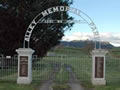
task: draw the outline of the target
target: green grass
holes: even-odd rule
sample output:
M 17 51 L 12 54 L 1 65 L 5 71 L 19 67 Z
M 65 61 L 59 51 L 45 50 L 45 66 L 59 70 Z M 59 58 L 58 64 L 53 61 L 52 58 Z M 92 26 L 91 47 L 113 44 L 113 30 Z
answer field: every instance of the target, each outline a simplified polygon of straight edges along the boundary
M 33 80 L 43 80 L 41 79 L 45 80 L 45 78 L 48 79 L 45 77 L 49 77 L 50 72 L 54 71 L 53 70 L 52 64 L 62 64 L 60 63 L 66 64 L 71 66 L 73 70 L 76 74 L 77 78 L 81 80 L 81 81 L 85 81 L 86 79 L 86 81 L 90 80 L 91 76 L 91 63 L 92 65 L 91 61 L 92 61 L 90 56 L 85 54 L 84 52 L 83 54 L 83 49 L 77 48 L 62 48 L 58 49 L 54 50 L 56 51 L 51 51 L 54 52 L 57 56 L 58 54 L 58 56 L 50 57 L 44 57 L 41 61 L 37 62 L 36 63 L 37 67 L 36 65 L 37 69 L 39 65 L 39 69 L 33 70 Z M 68 78 L 64 78 L 62 77 L 67 77 L 67 72 L 65 71 L 61 72 L 57 72 L 56 77 L 60 77 L 58 81 L 65 81 L 67 80 L 63 80 Z M 59 57 L 59 54 L 60 55 L 65 55 L 65 57 Z
M 84 58 L 80 56 L 77 57 L 73 56 L 67 56 L 62 58 L 60 57 L 45 57 L 45 60 L 49 60 L 47 61 L 52 62 L 60 64 L 62 63 L 63 65 L 67 65 L 71 66 L 71 67 L 73 71 L 73 73 L 74 71 L 78 79 L 80 79 L 82 81 L 90 81 L 91 77 L 92 67 L 91 63 L 92 65 L 92 61 L 91 57 L 84 57 Z M 63 74 L 65 74 L 64 72 Z
M 39 80 L 37 81 L 44 80 L 48 80 L 51 72 L 52 72 L 52 66 L 47 62 L 43 61 L 39 61 L 35 63 L 33 67 L 33 74 L 32 72 L 33 76 L 33 80 Z
M 107 84 L 110 85 L 114 85 L 118 84 L 119 86 L 120 82 L 120 59 L 119 58 L 107 57 L 106 58 L 106 76 Z
M 67 83 L 69 80 L 69 72 L 66 71 L 65 68 L 61 68 L 61 69 L 56 75 L 54 82 L 65 83 Z
M 0 77 L 13 74 L 18 72 L 17 71 L 16 69 L 0 69 L 0 74 L 1 72 Z
M 90 80 L 91 76 L 91 59 L 87 58 L 75 57 L 71 58 L 70 57 L 68 62 L 67 60 L 66 63 L 72 66 L 73 70 L 74 73 L 75 71 L 77 78 L 81 81 L 86 81 Z
M 82 86 L 86 89 L 84 90 L 120 90 L 120 85 L 118 84 L 114 85 L 116 84 L 110 85 L 108 85 L 108 84 L 104 86 L 93 86 L 91 83 L 87 82 L 82 82 Z
M 61 84 L 57 84 L 59 85 L 54 85 L 52 86 L 53 90 L 70 90 L 70 86 L 69 85 Z
M 51 75 L 54 70 L 53 66 L 56 64 L 60 65 L 62 63 L 64 65 L 69 65 L 75 73 L 77 77 L 81 82 L 82 80 L 83 86 L 85 86 L 87 88 L 97 88 L 94 90 L 120 90 L 120 58 L 114 57 L 107 55 L 106 60 L 106 76 L 107 86 L 95 86 L 95 87 L 90 84 L 91 80 L 92 68 L 92 59 L 89 54 L 84 53 L 83 49 L 75 48 L 62 48 L 58 49 L 54 50 L 56 51 L 51 51 L 54 52 L 57 56 L 51 57 L 45 57 L 39 61 L 34 64 L 35 66 L 33 68 L 33 80 L 39 80 L 37 81 L 44 80 L 48 80 L 50 75 Z M 61 71 L 56 72 L 55 81 L 63 82 L 67 82 L 69 78 L 69 73 L 63 68 L 64 69 L 60 72 Z M 4 71 L 0 71 L 0 76 L 1 77 L 4 79 L 9 77 L 9 79 L 15 78 L 14 77 L 14 70 L 12 74 L 10 70 L 8 70 L 8 72 L 1 73 Z M 59 56 L 60 55 L 66 55 L 63 57 L 59 57 Z M 119 54 L 120 56 L 120 52 L 117 52 L 117 54 Z M 19 88 L 19 85 L 15 85 L 15 87 L 18 86 Z M 8 90 L 6 89 L 1 89 L 4 90 Z M 2 85 L 0 82 L 0 86 Z M 113 49 L 116 50 L 118 49 Z M 23 90 L 25 89 L 20 89 Z M 116 54 L 116 52 L 114 53 Z M 4 82 L 3 84 L 5 84 Z M 12 90 L 14 90 L 13 88 Z
M 58 55 L 63 54 L 61 55 L 74 56 L 88 56 L 90 54 L 86 54 L 84 50 L 80 48 L 74 48 L 70 47 L 66 47 L 64 48 L 59 48 L 53 51 L 49 51 L 52 52 L 53 52 Z
M 95 89 L 98 90 L 120 90 L 120 86 L 95 86 Z
M 88 55 L 85 54 L 82 49 L 69 48 L 63 49 L 65 48 L 61 49 L 59 51 L 59 49 L 55 51 L 55 53 L 60 54 L 65 54 L 66 56 L 66 58 L 62 58 L 62 60 L 61 61 L 57 59 L 58 60 L 53 60 L 52 57 L 50 60 L 54 62 L 55 61 L 55 62 L 59 62 L 63 61 L 61 62 L 65 64 L 72 65 L 70 66 L 74 69 L 73 70 L 76 74 L 78 79 L 83 82 L 85 87 L 92 88 L 93 88 L 93 87 L 97 89 L 95 90 L 120 90 L 120 85 L 119 87 L 120 83 L 120 58 L 114 57 L 108 55 L 106 59 L 106 76 L 107 86 L 97 86 L 95 87 L 91 85 L 90 83 L 92 66 L 92 58 Z M 116 51 L 118 51 L 113 53 L 116 55 L 120 55 L 120 49 L 116 48 L 118 49 L 111 49 Z
M 0 79 L 3 80 L 10 80 L 15 81 L 17 78 L 17 70 L 15 69 L 0 69 Z
M 120 58 L 120 48 L 113 48 L 109 50 L 109 51 L 112 56 Z
M 12 82 L 0 82 L 0 90 L 35 90 L 35 85 L 30 84 L 32 85 L 17 85 L 16 83 Z

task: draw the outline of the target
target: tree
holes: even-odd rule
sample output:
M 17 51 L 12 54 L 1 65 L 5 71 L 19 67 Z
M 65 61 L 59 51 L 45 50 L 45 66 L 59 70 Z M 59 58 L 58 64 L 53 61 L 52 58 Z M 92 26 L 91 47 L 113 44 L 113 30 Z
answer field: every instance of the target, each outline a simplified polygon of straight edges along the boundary
M 64 5 L 68 6 L 72 3 L 68 3 L 67 1 L 63 2 L 60 0 L 21 0 L 1 0 L 0 3 L 0 53 L 7 55 L 11 55 L 15 54 L 15 49 L 22 47 L 23 43 L 24 36 L 27 29 L 27 28 L 34 17 L 41 12 L 46 9 L 55 6 Z M 35 28 L 35 29 L 31 37 L 31 41 L 30 44 L 31 46 L 36 52 L 39 56 L 44 56 L 48 50 L 57 45 L 63 36 L 65 31 L 64 28 L 68 28 L 67 29 L 71 28 L 73 24 L 38 24 Z M 61 17 L 60 13 L 59 12 L 57 13 L 52 14 L 52 16 L 47 16 L 46 18 L 56 19 L 60 19 Z M 63 14 L 63 18 L 68 20 L 73 19 L 73 18 L 69 16 L 67 12 L 64 12 Z

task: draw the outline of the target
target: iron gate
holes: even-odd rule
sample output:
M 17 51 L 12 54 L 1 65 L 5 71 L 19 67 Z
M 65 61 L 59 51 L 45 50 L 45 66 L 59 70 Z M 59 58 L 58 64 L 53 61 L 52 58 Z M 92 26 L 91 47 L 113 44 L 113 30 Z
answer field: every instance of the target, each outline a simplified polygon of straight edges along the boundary
M 89 81 L 91 80 L 92 64 L 92 58 L 88 56 L 84 57 L 78 56 L 69 56 L 59 55 L 57 56 L 47 56 L 43 58 L 39 58 L 33 59 L 33 80 L 36 81 L 41 81 L 52 80 L 56 82 L 68 82 L 73 76 L 73 80 L 75 78 L 81 81 Z

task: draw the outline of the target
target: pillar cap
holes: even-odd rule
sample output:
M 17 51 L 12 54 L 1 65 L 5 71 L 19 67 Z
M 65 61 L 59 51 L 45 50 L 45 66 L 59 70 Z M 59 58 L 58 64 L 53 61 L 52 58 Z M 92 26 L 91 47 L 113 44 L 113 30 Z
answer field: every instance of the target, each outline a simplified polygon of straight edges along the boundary
M 92 56 L 93 55 L 105 55 L 109 52 L 107 50 L 103 49 L 96 49 L 94 50 L 93 50 L 90 52 Z
M 30 48 L 18 48 L 20 49 L 16 49 L 16 52 L 19 54 L 33 54 L 34 52 L 35 51 Z

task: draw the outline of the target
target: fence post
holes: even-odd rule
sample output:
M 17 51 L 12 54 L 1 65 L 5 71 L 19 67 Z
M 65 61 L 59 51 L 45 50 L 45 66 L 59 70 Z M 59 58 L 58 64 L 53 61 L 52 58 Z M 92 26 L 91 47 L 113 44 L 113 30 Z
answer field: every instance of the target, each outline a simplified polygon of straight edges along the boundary
M 105 56 L 108 52 L 108 51 L 101 49 L 99 50 L 95 49 L 97 50 L 93 50 L 91 51 L 92 59 L 92 84 L 95 85 L 106 85 L 105 74 Z
M 15 51 L 18 53 L 18 73 L 17 84 L 30 84 L 32 81 L 32 55 L 34 52 L 35 51 L 29 48 L 20 48 Z

